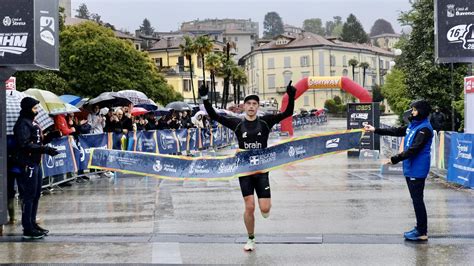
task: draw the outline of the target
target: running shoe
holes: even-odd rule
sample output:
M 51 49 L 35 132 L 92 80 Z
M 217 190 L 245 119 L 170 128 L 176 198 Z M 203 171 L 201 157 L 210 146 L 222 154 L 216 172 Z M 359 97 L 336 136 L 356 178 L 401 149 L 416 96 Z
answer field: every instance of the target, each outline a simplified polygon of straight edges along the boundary
M 247 251 L 251 251 L 255 250 L 256 246 L 255 238 L 253 239 L 248 239 L 246 245 L 245 243 L 244 250 Z
M 23 236 L 24 239 L 42 239 L 45 235 L 41 232 L 37 230 L 33 229 L 34 230 L 30 230 L 24 231 Z
M 406 240 L 413 241 L 427 241 L 428 239 L 428 238 L 427 234 L 423 234 L 423 235 L 419 233 L 419 232 L 415 227 L 415 229 L 409 232 L 404 233 L 404 236 Z
M 43 235 L 46 236 L 49 234 L 49 230 L 48 230 L 44 228 L 43 228 L 37 224 L 34 225 L 34 229 L 35 229 L 41 233 L 45 234 Z
M 268 218 L 270 216 L 270 212 L 264 213 L 265 212 L 261 212 L 262 217 L 264 218 Z

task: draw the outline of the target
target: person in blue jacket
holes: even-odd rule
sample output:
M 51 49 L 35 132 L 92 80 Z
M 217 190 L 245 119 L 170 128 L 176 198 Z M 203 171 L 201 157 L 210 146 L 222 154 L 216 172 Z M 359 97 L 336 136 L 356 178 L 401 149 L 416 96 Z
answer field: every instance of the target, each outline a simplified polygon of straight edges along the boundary
M 430 157 L 433 134 L 433 129 L 430 123 L 429 118 L 431 107 L 427 101 L 423 100 L 418 100 L 411 104 L 411 114 L 409 118 L 410 124 L 406 126 L 395 128 L 375 128 L 369 124 L 364 127 L 366 132 L 373 132 L 380 135 L 401 136 L 405 136 L 403 152 L 390 158 L 389 164 L 396 164 L 403 161 L 403 171 L 412 200 L 416 216 L 416 227 L 409 231 L 404 233 L 405 240 L 415 241 L 424 241 L 428 240 L 427 231 L 427 213 L 423 198 L 425 181 L 430 169 Z

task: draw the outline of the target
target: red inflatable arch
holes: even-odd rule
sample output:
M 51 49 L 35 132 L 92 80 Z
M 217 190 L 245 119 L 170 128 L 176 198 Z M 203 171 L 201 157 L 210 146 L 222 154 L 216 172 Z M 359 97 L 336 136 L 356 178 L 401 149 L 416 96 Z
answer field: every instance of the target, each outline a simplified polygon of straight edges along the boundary
M 309 89 L 322 89 L 335 88 L 342 89 L 351 94 L 355 97 L 359 99 L 360 102 L 372 102 L 372 98 L 368 91 L 358 84 L 353 81 L 349 78 L 345 77 L 338 77 L 333 76 L 329 77 L 308 77 L 301 80 L 297 82 L 294 86 L 297 90 L 296 95 L 296 99 Z M 292 117 L 289 117 L 281 122 L 281 131 L 287 131 L 292 137 L 293 133 Z M 284 111 L 288 104 L 288 96 L 286 93 L 283 97 L 280 111 Z

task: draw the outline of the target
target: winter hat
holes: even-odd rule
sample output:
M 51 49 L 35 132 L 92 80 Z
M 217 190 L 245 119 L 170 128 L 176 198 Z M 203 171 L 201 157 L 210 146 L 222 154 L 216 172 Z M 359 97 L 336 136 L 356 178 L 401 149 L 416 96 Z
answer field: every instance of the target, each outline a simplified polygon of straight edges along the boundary
M 430 115 L 431 111 L 431 105 L 425 100 L 417 100 L 410 105 L 410 107 L 414 107 L 418 111 L 418 115 L 413 119 L 417 120 L 421 120 L 425 119 Z
M 30 110 L 35 106 L 40 103 L 39 101 L 31 97 L 26 97 L 22 99 L 21 104 L 21 109 L 24 110 Z

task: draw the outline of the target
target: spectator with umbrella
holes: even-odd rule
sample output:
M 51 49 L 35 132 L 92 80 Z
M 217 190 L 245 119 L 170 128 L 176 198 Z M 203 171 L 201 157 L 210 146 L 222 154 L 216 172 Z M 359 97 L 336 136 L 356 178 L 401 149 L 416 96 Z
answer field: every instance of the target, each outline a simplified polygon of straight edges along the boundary
M 88 115 L 87 119 L 88 123 L 91 127 L 90 133 L 93 134 L 100 134 L 104 132 L 104 129 L 106 125 L 106 119 L 101 115 L 100 111 L 100 107 L 97 105 L 93 105 L 92 108 L 92 112 Z

